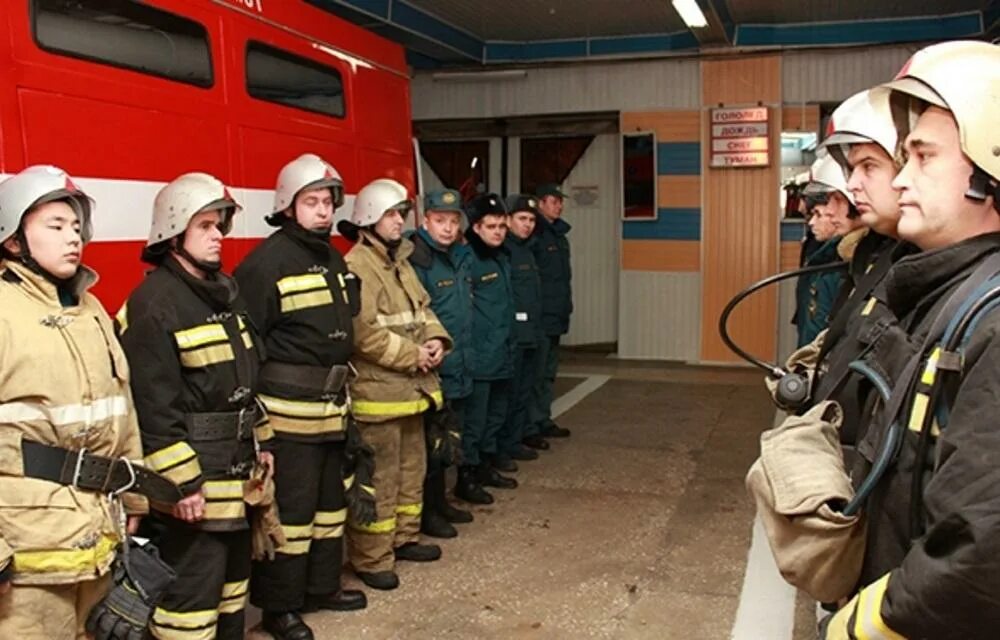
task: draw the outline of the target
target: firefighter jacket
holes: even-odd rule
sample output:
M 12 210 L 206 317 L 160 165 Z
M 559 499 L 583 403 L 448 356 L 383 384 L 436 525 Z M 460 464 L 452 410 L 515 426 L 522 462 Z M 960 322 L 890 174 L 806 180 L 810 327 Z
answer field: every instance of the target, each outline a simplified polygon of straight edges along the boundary
M 542 323 L 542 300 L 541 281 L 533 250 L 538 241 L 536 236 L 522 239 L 508 232 L 504 245 L 510 257 L 511 286 L 514 305 L 514 321 L 512 327 L 511 342 L 518 348 L 535 348 L 541 338 L 545 335 Z
M 547 336 L 558 336 L 568 333 L 570 316 L 573 310 L 571 279 L 570 245 L 566 236 L 571 229 L 570 225 L 560 218 L 551 223 L 543 216 L 538 216 L 534 235 L 539 239 L 533 250 L 541 278 L 543 310 L 543 328 Z
M 918 459 L 919 430 L 927 411 L 927 389 L 941 373 L 928 366 L 925 352 L 914 383 L 898 417 L 905 428 L 901 450 L 867 503 L 867 545 L 860 584 L 857 627 L 868 629 L 886 629 L 907 638 L 968 639 L 994 638 L 1000 623 L 1000 431 L 995 418 L 1000 410 L 1000 317 L 993 313 L 974 330 L 958 369 L 944 388 L 949 407 L 947 427 L 932 429 L 926 457 Z M 883 375 L 894 389 L 908 360 L 919 351 L 946 299 L 989 254 L 1000 250 L 1000 234 L 985 234 L 945 248 L 909 256 L 897 261 L 874 296 L 897 320 L 890 326 L 884 320 L 863 328 L 861 334 L 871 345 L 865 361 Z M 865 476 L 884 438 L 889 421 L 878 410 L 858 445 L 861 461 L 852 476 L 856 483 Z M 911 499 L 914 469 L 923 469 L 923 499 L 915 505 Z M 910 521 L 914 508 L 920 522 Z M 900 637 L 885 633 L 876 637 Z
M 259 398 L 267 410 L 273 432 L 287 439 L 309 442 L 340 440 L 344 437 L 345 398 L 340 389 L 327 388 L 331 366 L 348 364 L 353 348 L 353 316 L 360 306 L 360 294 L 355 276 L 349 272 L 341 254 L 331 246 L 328 238 L 317 237 L 292 220 L 286 220 L 282 227 L 256 248 L 237 268 L 234 275 L 242 291 L 254 293 L 245 298 L 248 312 L 265 345 L 266 361 L 261 371 Z
M 418 369 L 419 349 L 427 340 L 440 339 L 449 351 L 453 345 L 451 338 L 430 307 L 430 298 L 407 259 L 413 251 L 413 244 L 405 239 L 391 249 L 371 231 L 362 229 L 358 243 L 346 255 L 347 266 L 361 279 L 361 312 L 354 318 L 355 350 L 352 361 L 359 375 L 351 385 L 351 411 L 360 420 L 366 422 L 383 422 L 420 413 L 443 404 L 443 397 L 437 375 L 434 371 L 423 372 Z
M 132 367 L 132 386 L 147 466 L 176 482 L 188 496 L 200 488 L 206 500 L 205 518 L 196 525 L 210 531 L 247 529 L 242 486 L 255 460 L 255 443 L 269 439 L 271 435 L 255 400 L 260 352 L 240 301 L 235 281 L 221 273 L 204 280 L 191 276 L 173 257 L 169 257 L 147 275 L 116 316 L 121 343 Z M 155 502 L 152 507 L 169 514 L 169 506 L 159 509 Z
M 471 268 L 474 307 L 473 320 L 473 332 L 475 347 L 472 359 L 472 377 L 477 380 L 497 380 L 508 379 L 513 376 L 513 350 L 511 334 L 514 317 L 514 304 L 510 273 L 510 257 L 504 247 L 488 247 L 470 227 L 465 233 L 474 257 Z
M 811 343 L 821 331 L 827 328 L 829 321 L 829 314 L 838 296 L 845 278 L 842 271 L 829 271 L 807 274 L 799 277 L 796 287 L 797 311 L 795 321 L 798 331 L 798 347 Z M 841 261 L 836 249 L 842 238 L 836 237 L 826 242 L 806 260 L 806 266 L 816 266 L 835 263 Z
M 444 396 L 447 400 L 464 398 L 472 394 L 471 360 L 473 356 L 471 270 L 472 255 L 468 247 L 458 242 L 447 248 L 440 247 L 422 227 L 409 236 L 415 248 L 409 259 L 421 283 L 430 296 L 432 309 L 453 340 L 453 350 L 447 355 L 438 371 Z
M 105 495 L 23 475 L 22 439 L 76 451 L 86 448 L 92 454 L 140 461 L 142 456 L 139 433 L 128 385 L 129 369 L 105 310 L 87 290 L 97 277 L 83 266 L 74 283 L 78 302 L 63 307 L 56 285 L 16 261 L 6 261 L 0 271 L 0 473 L 0 571 L 16 584 L 66 584 L 89 580 L 108 571 L 120 538 Z M 128 505 L 131 512 L 145 511 L 145 501 L 129 497 Z

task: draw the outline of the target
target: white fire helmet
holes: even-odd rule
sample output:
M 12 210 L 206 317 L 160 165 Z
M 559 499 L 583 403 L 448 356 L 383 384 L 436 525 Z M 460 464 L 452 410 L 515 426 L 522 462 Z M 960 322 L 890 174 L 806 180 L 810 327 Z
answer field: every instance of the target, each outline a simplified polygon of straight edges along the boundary
M 5 241 L 16 233 L 24 215 L 37 206 L 52 201 L 65 200 L 73 209 L 79 218 L 82 243 L 87 243 L 92 238 L 93 232 L 91 217 L 95 202 L 83 190 L 79 188 L 68 174 L 60 168 L 49 165 L 34 165 L 0 182 L 0 242 Z
M 825 195 L 835 191 L 839 192 L 853 205 L 855 200 L 848 190 L 846 177 L 842 168 L 832 156 L 821 151 L 817 158 L 811 166 L 809 180 L 802 192 L 807 196 Z
M 851 144 L 874 143 L 881 147 L 892 159 L 896 156 L 897 134 L 890 109 L 887 91 L 879 91 L 865 90 L 850 97 L 835 109 L 828 123 L 826 138 L 822 145 L 846 173 L 850 170 L 847 157 Z
M 233 197 L 226 186 L 218 179 L 206 173 L 195 172 L 181 175 L 161 189 L 154 200 L 152 220 L 146 247 L 166 241 L 183 233 L 191 219 L 197 214 L 203 211 L 220 211 L 223 215 L 221 229 L 224 235 L 231 231 L 232 217 L 243 208 Z
M 279 173 L 275 193 L 275 199 L 272 212 L 265 219 L 271 226 L 280 226 L 284 212 L 292 206 L 298 193 L 306 189 L 330 188 L 336 209 L 344 204 L 344 186 L 341 176 L 333 166 L 315 154 L 307 153 L 286 164 Z
M 915 53 L 899 72 L 894 80 L 881 86 L 876 90 L 888 91 L 890 104 L 900 142 L 904 141 L 922 111 L 923 106 L 919 101 L 950 110 L 958 125 L 961 149 L 973 164 L 990 176 L 993 181 L 1000 180 L 1000 121 L 1000 46 L 980 41 L 951 41 L 928 46 Z
M 342 235 L 351 239 L 355 238 L 357 229 L 370 226 L 376 224 L 388 210 L 396 210 L 401 211 L 405 217 L 413 207 L 413 203 L 403 185 L 392 179 L 383 178 L 374 180 L 360 190 L 355 198 L 353 209 L 349 221 L 343 221 L 337 226 Z

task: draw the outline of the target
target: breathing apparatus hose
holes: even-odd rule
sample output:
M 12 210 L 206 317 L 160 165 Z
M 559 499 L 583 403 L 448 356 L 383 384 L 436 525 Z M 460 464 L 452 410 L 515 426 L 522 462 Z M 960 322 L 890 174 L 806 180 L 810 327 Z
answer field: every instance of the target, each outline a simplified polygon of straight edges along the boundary
M 902 439 L 903 431 L 902 427 L 898 421 L 892 421 L 885 442 L 878 453 L 871 469 L 857 490 L 855 495 L 841 511 L 844 516 L 852 516 L 858 512 L 890 465 L 898 452 Z M 891 395 L 891 390 L 887 382 L 865 362 L 859 360 L 852 362 L 848 365 L 850 369 L 862 375 L 872 383 L 882 400 L 883 404 L 887 404 Z
M 769 376 L 778 380 L 776 395 L 783 407 L 798 408 L 808 401 L 809 390 L 806 378 L 796 373 L 787 371 L 777 364 L 765 362 L 744 350 L 734 342 L 728 330 L 729 318 L 738 305 L 745 299 L 761 289 L 784 280 L 816 273 L 846 270 L 850 264 L 846 262 L 837 262 L 828 264 L 817 265 L 780 273 L 770 276 L 752 284 L 736 294 L 727 304 L 720 315 L 718 329 L 724 344 L 736 355 L 750 364 L 761 369 Z

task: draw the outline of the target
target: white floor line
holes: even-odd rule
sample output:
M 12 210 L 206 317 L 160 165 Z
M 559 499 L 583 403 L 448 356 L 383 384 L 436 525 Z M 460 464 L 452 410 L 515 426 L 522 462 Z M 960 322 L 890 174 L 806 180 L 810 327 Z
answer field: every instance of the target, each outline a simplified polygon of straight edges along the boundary
M 762 523 L 755 516 L 751 545 L 738 608 L 730 640 L 789 640 L 793 637 L 796 593 L 796 589 L 783 580 L 774 562 Z
M 605 384 L 612 377 L 608 375 L 591 375 L 572 389 L 558 398 L 552 403 L 551 412 L 551 417 L 554 419 L 566 412 L 582 400 Z

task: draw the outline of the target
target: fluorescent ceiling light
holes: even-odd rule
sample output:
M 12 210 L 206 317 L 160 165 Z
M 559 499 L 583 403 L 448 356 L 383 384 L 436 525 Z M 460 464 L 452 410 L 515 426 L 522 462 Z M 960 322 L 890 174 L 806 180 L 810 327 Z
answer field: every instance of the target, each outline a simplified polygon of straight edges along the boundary
M 510 69 L 508 70 L 489 70 L 465 72 L 434 72 L 432 75 L 432 81 L 457 82 L 472 82 L 483 81 L 514 80 L 526 78 L 527 71 L 523 69 Z
M 695 0 L 672 0 L 672 5 L 679 14 L 687 26 L 693 28 L 703 28 L 708 26 L 707 19 Z

